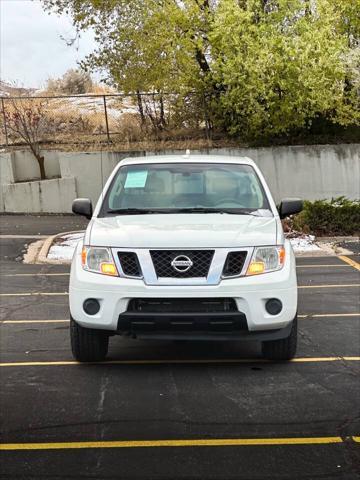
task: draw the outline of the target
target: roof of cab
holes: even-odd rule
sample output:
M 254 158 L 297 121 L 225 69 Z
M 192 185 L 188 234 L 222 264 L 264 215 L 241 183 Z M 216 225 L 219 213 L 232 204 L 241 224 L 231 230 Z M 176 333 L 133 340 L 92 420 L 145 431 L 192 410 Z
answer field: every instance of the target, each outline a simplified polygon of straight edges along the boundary
M 134 164 L 163 163 L 232 163 L 250 165 L 255 165 L 255 162 L 251 159 L 247 157 L 224 155 L 218 155 L 181 154 L 177 155 L 157 155 L 138 157 L 129 157 L 121 160 L 121 166 Z

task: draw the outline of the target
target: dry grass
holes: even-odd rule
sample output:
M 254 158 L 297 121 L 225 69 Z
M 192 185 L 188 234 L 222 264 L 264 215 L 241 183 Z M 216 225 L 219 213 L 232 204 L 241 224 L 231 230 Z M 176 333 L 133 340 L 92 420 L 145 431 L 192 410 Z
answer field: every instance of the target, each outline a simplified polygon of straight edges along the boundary
M 203 150 L 217 148 L 224 148 L 247 147 L 248 145 L 226 138 L 209 139 L 203 138 L 189 138 L 181 140 L 165 139 L 167 140 L 148 139 L 137 141 L 131 143 L 117 139 L 108 142 L 105 134 L 98 137 L 95 142 L 93 137 L 88 139 L 84 137 L 81 141 L 70 143 L 52 143 L 42 142 L 42 149 L 69 152 L 89 152 L 106 151 L 115 152 L 138 151 L 150 151 L 157 152 L 169 150 L 179 150 L 184 152 L 188 149 L 193 150 Z M 16 146 L 12 149 L 21 149 L 21 146 Z
M 91 90 L 92 91 L 88 91 L 83 95 L 107 95 L 116 94 L 117 92 L 111 87 L 104 84 L 96 83 L 92 83 Z M 51 82 L 45 89 L 41 91 L 41 95 L 47 96 L 47 95 L 51 96 L 52 95 L 57 96 L 63 94 L 57 89 L 51 88 Z
M 117 92 L 112 88 L 109 86 L 103 84 L 95 83 L 94 82 L 91 92 L 87 92 L 90 94 L 113 94 Z
M 69 97 L 45 98 L 23 98 L 16 100 L 5 100 L 5 111 L 12 111 L 13 102 L 16 102 L 17 108 L 25 109 L 35 107 L 37 103 L 43 104 L 42 115 L 46 128 L 42 130 L 40 144 L 49 145 L 55 144 L 62 148 L 65 143 L 69 144 L 69 148 L 74 148 L 78 145 L 85 149 L 95 148 L 104 141 L 108 141 L 107 128 L 111 139 L 110 149 L 114 145 L 121 149 L 131 149 L 139 145 L 150 145 L 162 149 L 175 142 L 187 146 L 195 141 L 200 144 L 204 143 L 206 136 L 201 128 L 195 128 L 189 125 L 180 129 L 171 128 L 167 130 L 156 129 L 148 116 L 144 124 L 138 112 L 133 97 L 110 96 L 106 98 L 107 112 L 107 123 L 105 115 L 104 98 L 100 97 L 91 97 L 83 95 Z M 21 140 L 15 136 L 9 135 L 10 144 L 17 148 Z M 98 92 L 105 92 L 105 87 L 99 86 Z M 4 135 L 2 135 L 1 143 L 5 143 Z

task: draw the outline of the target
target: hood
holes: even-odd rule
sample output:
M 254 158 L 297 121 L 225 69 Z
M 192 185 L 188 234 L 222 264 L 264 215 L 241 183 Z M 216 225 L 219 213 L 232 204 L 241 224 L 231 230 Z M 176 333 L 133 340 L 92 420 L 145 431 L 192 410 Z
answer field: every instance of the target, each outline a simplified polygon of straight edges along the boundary
M 248 215 L 210 214 L 160 214 L 116 216 L 103 218 L 93 218 L 87 233 L 90 234 L 89 245 L 125 248 L 229 248 L 262 245 L 273 245 L 277 243 L 277 229 L 275 217 L 259 217 Z

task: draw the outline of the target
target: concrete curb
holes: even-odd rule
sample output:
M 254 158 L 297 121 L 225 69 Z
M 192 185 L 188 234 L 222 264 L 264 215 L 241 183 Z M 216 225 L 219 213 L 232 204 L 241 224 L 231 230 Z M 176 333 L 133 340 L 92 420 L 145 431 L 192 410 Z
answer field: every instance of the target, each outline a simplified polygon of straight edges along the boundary
M 359 241 L 359 236 L 322 236 L 316 238 L 316 241 L 322 243 L 322 242 L 327 243 L 349 242 L 355 242 Z
M 352 255 L 353 253 L 352 251 L 342 247 L 338 247 L 337 243 L 342 241 L 340 236 L 340 240 L 334 240 L 334 237 L 332 237 L 332 241 L 318 241 L 314 242 L 325 252 L 329 252 L 326 254 L 331 255 Z
M 58 234 L 49 237 L 45 240 L 41 248 L 37 257 L 37 263 L 61 264 L 67 264 L 68 262 L 67 261 L 57 260 L 52 260 L 47 258 L 50 249 L 52 244 L 53 244 L 54 240 L 62 234 Z
M 35 263 L 43 264 L 66 265 L 70 265 L 71 261 L 63 259 L 48 259 L 47 256 L 51 247 L 57 238 L 76 233 L 80 233 L 82 231 L 72 231 L 68 232 L 64 232 L 48 237 L 44 242 L 37 256 Z
M 24 254 L 23 263 L 26 264 L 36 264 L 37 262 L 38 256 L 41 249 L 44 243 L 44 240 L 39 240 L 29 244 L 27 252 Z

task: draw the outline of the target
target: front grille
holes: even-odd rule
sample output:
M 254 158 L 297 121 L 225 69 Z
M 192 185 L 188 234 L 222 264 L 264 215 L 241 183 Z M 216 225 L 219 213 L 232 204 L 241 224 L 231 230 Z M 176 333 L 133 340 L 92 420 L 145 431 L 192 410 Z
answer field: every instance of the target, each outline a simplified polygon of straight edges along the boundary
M 135 299 L 131 299 L 128 305 L 127 312 L 156 313 L 209 313 L 232 312 L 238 311 L 235 300 L 231 298 L 139 298 Z
M 214 254 L 214 250 L 186 250 L 182 251 L 178 250 L 151 250 L 150 252 L 156 273 L 158 278 L 160 277 L 183 278 L 207 277 L 212 259 Z M 175 261 L 178 263 L 177 268 L 171 263 Z
M 121 266 L 122 269 L 125 275 L 135 277 L 141 277 L 142 275 L 141 270 L 138 259 L 136 253 L 132 252 L 118 252 L 118 256 Z
M 228 277 L 240 275 L 244 265 L 246 259 L 247 253 L 246 251 L 237 251 L 228 253 L 225 263 L 223 271 L 223 276 Z

